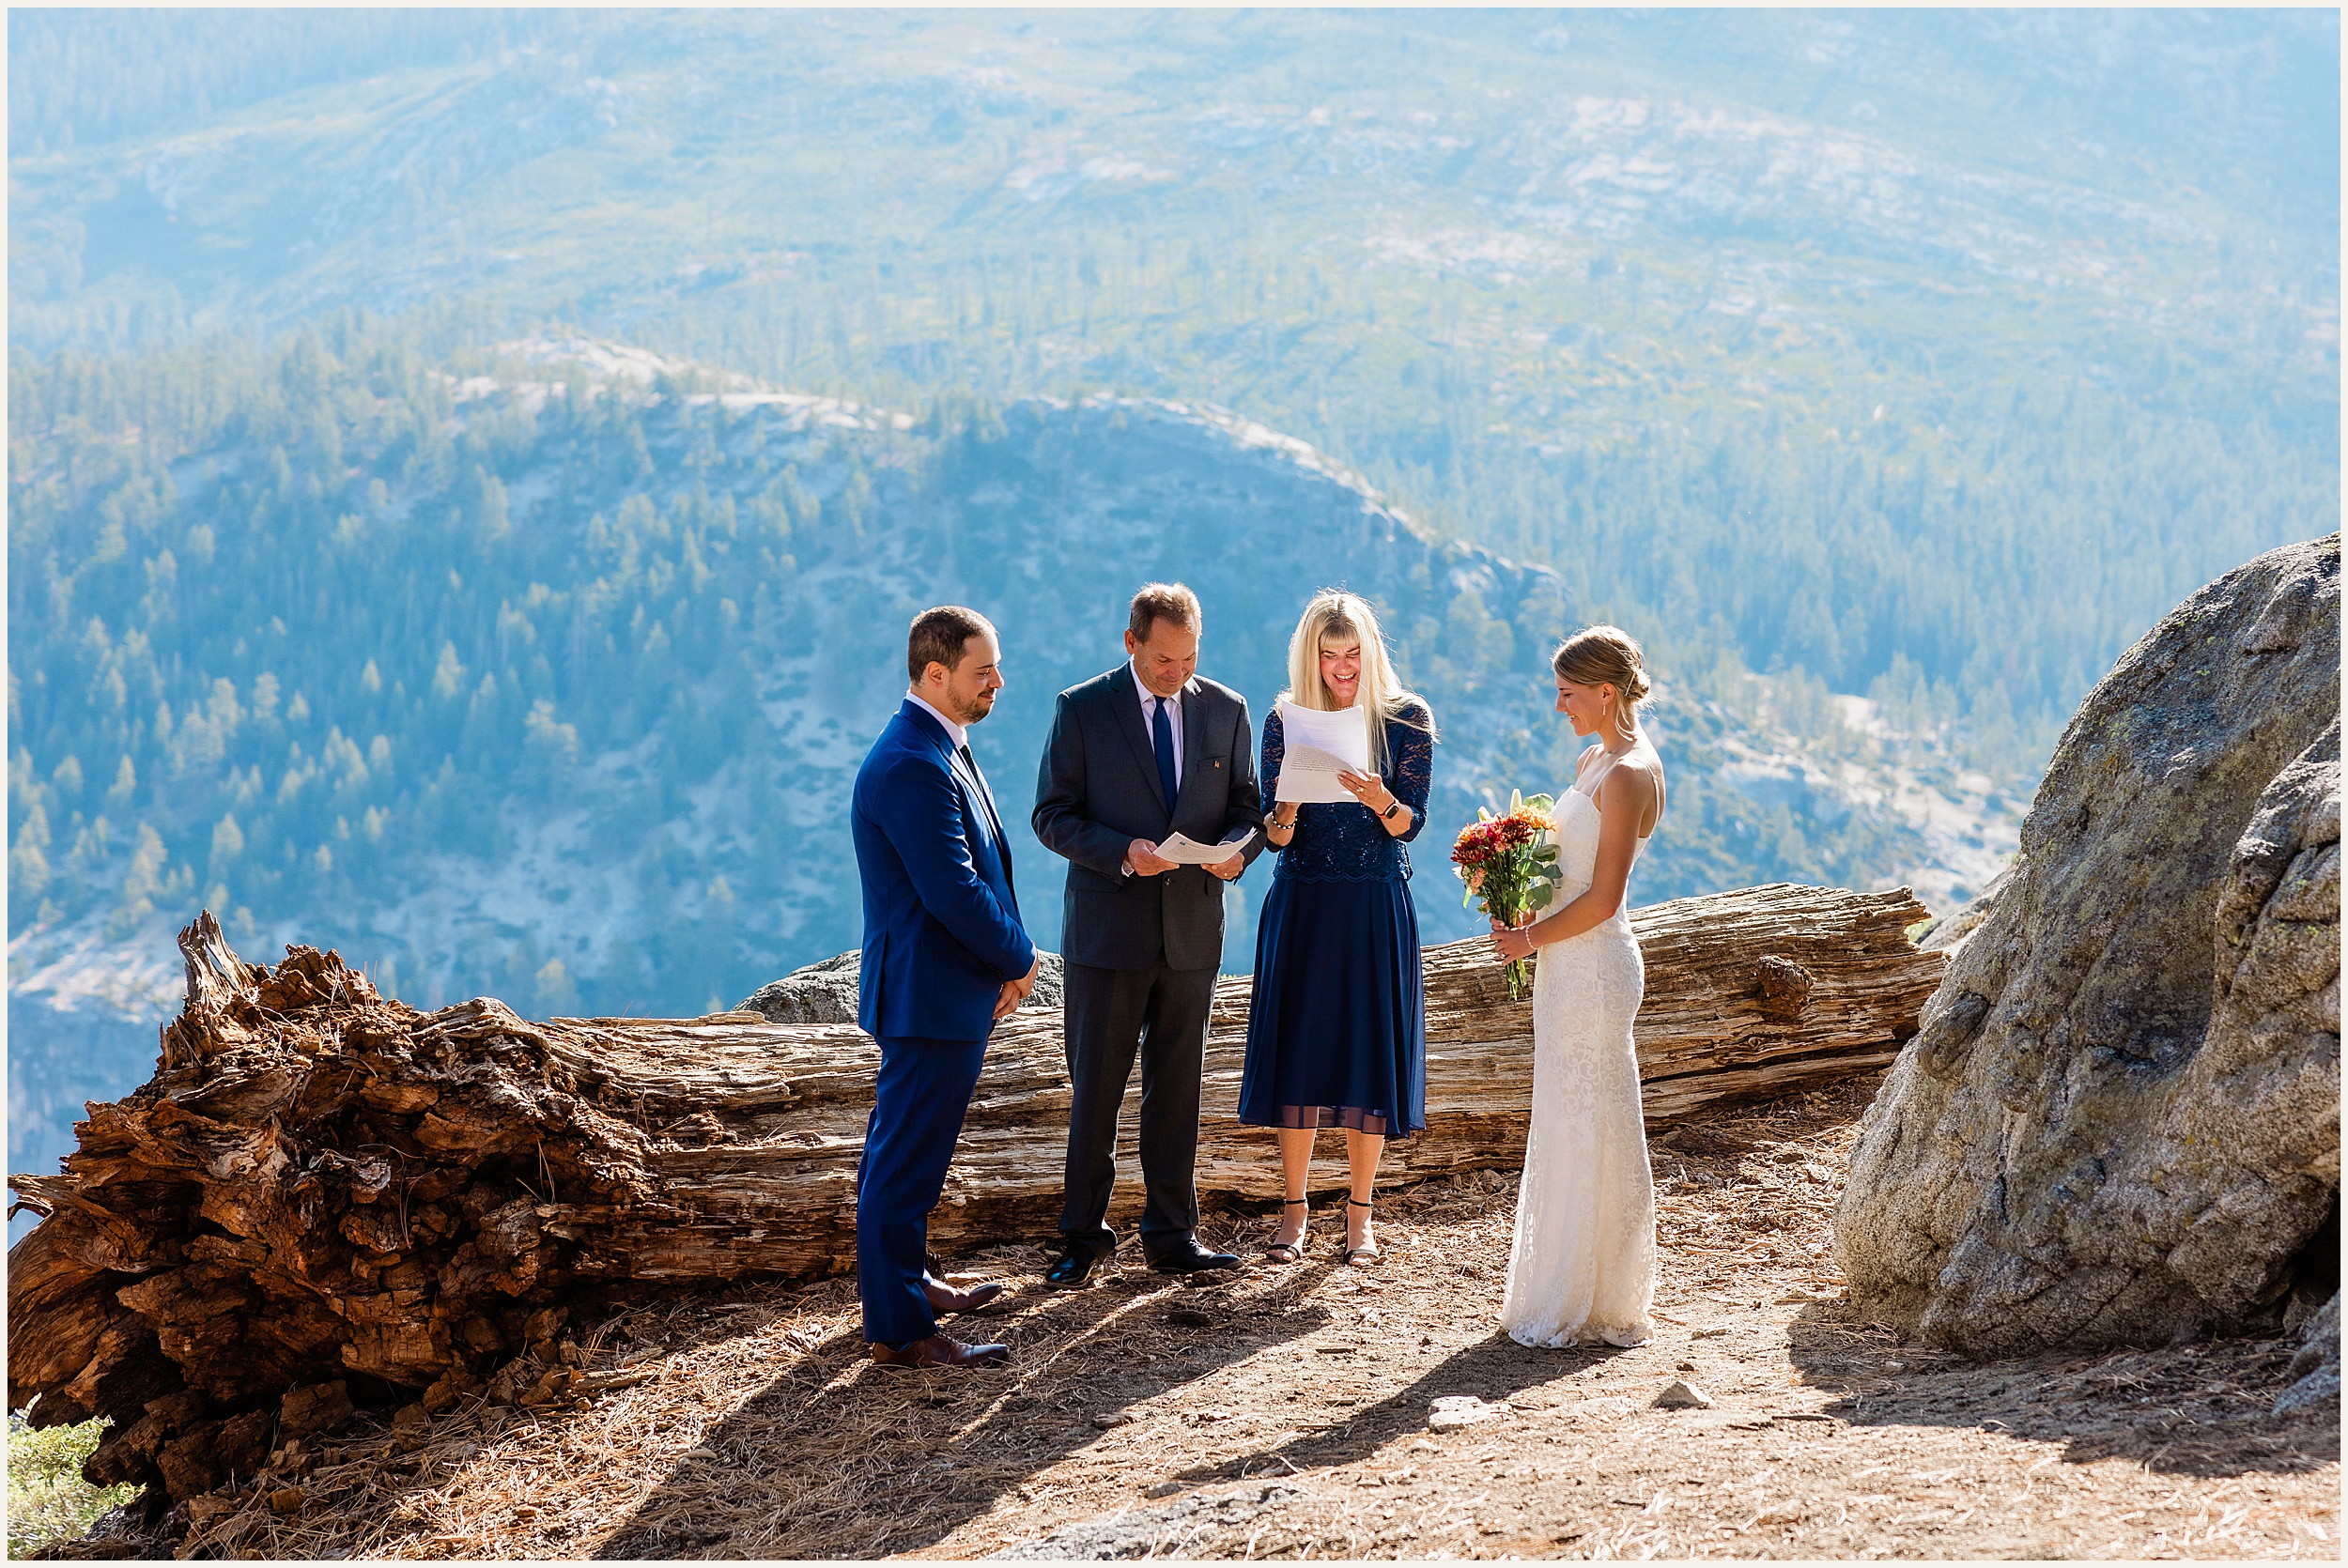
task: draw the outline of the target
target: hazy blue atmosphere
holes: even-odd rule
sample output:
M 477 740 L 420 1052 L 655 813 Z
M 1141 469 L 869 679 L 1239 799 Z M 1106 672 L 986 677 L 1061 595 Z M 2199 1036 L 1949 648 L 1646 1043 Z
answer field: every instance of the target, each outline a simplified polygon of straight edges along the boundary
M 1024 818 L 1052 692 L 1114 663 L 1124 596 L 1150 576 L 1182 576 L 1206 598 L 1204 671 L 1269 704 L 1296 610 L 1324 582 L 1369 593 L 1446 733 L 1413 887 L 1430 942 L 1469 933 L 1444 843 L 1477 803 L 1559 782 L 1572 751 L 1548 707 L 1546 653 L 1574 624 L 1612 618 L 1648 640 L 1675 814 L 1632 891 L 1637 902 L 1781 878 L 1966 898 L 1995 869 L 2062 725 L 2113 658 L 2186 592 L 2265 548 L 2333 530 L 2339 515 L 2339 31 L 2334 11 L 1734 12 L 17 11 L 9 15 L 9 1161 L 20 1171 L 54 1159 L 81 1102 L 142 1082 L 179 974 L 170 933 L 209 905 L 249 958 L 333 945 L 418 1007 L 490 992 L 528 1013 L 698 1013 L 858 940 L 845 783 L 901 688 L 903 625 L 919 607 L 960 598 L 1002 626 L 1012 686 L 973 742 L 1010 813 Z M 1058 940 L 1059 866 L 1023 835 L 1017 863 L 1030 923 Z M 1236 894 L 1231 968 L 1248 967 L 1264 866 Z

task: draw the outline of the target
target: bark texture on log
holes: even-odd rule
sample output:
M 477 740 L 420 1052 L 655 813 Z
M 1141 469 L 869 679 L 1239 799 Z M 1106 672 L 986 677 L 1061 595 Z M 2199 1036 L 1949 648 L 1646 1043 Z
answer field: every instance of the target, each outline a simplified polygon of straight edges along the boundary
M 296 947 L 271 971 L 242 962 L 207 913 L 181 935 L 189 1000 L 164 1032 L 157 1077 L 124 1101 L 93 1106 L 63 1175 L 11 1177 L 22 1203 L 49 1216 L 9 1253 L 9 1403 L 44 1425 L 106 1415 L 115 1426 L 86 1468 L 93 1481 L 160 1483 L 176 1498 L 208 1490 L 348 1403 L 416 1398 L 434 1410 L 478 1393 L 531 1404 L 578 1391 L 562 1351 L 569 1304 L 603 1284 L 817 1276 L 852 1267 L 854 1176 L 878 1057 L 852 1025 L 776 1025 L 740 1012 L 690 1021 L 526 1019 L 483 998 L 425 1014 L 381 996 L 334 954 Z M 1633 911 L 1647 966 L 1647 1001 L 1636 1031 L 1649 1124 L 1889 1063 L 1910 1035 L 1944 962 L 1903 934 L 1924 913 L 1905 889 L 1870 896 L 1779 884 Z M 1510 1003 L 1485 944 L 1474 940 L 1427 950 L 1428 1130 L 1390 1147 L 1381 1182 L 1521 1162 L 1533 1069 L 1529 1003 Z M 1049 1236 L 1057 1210 L 1069 1091 L 1056 1011 L 1015 1015 L 996 1031 L 931 1236 L 941 1251 Z M 1203 1192 L 1277 1195 L 1272 1135 L 1234 1123 L 1249 994 L 1244 976 L 1221 982 L 1207 1055 L 1198 1180 Z M 1131 1104 L 1120 1164 L 1133 1176 Z

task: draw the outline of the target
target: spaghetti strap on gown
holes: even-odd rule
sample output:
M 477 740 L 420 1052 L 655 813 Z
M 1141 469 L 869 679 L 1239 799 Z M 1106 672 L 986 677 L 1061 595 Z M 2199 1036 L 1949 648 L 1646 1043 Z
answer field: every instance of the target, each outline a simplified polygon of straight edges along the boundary
M 1637 1345 L 1650 1337 L 1656 1264 L 1654 1200 L 1631 1025 L 1644 995 L 1644 966 L 1625 913 L 1619 911 L 1600 927 L 1539 949 L 1533 993 L 1535 1056 L 1532 1114 L 1500 1323 L 1512 1339 L 1527 1346 Z M 1595 795 L 1614 761 L 1598 750 L 1556 805 L 1555 819 L 1562 878 L 1552 908 L 1561 909 L 1590 886 L 1600 826 Z

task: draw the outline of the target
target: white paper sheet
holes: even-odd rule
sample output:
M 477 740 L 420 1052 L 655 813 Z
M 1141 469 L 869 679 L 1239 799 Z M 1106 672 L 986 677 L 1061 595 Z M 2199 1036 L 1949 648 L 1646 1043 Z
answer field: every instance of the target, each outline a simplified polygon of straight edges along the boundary
M 1157 853 L 1161 858 L 1180 864 L 1207 866 L 1223 864 L 1243 852 L 1255 837 L 1255 831 L 1251 829 L 1236 838 L 1217 844 L 1201 843 L 1178 832 L 1157 845 Z
M 1368 729 L 1359 709 L 1326 712 L 1305 709 L 1284 700 L 1276 706 L 1284 730 L 1284 755 L 1281 774 L 1275 785 L 1274 799 L 1281 802 L 1316 803 L 1346 803 L 1355 799 L 1336 779 L 1339 770 L 1369 773 Z

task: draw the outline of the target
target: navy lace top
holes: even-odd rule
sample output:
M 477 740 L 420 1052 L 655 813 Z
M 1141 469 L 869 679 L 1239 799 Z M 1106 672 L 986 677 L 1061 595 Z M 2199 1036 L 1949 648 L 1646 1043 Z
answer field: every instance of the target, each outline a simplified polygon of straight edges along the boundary
M 1368 882 L 1410 879 L 1411 864 L 1403 844 L 1417 836 L 1424 824 L 1431 783 L 1432 738 L 1427 729 L 1430 716 L 1423 706 L 1412 705 L 1386 723 L 1383 776 L 1388 788 L 1413 814 L 1410 827 L 1398 836 L 1390 834 L 1368 807 L 1353 802 L 1301 804 L 1292 837 L 1286 847 L 1265 841 L 1277 855 L 1275 878 L 1313 882 Z M 1276 704 L 1264 719 L 1259 776 L 1269 794 L 1278 776 L 1285 753 L 1284 730 Z

